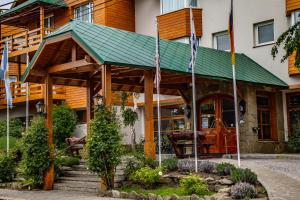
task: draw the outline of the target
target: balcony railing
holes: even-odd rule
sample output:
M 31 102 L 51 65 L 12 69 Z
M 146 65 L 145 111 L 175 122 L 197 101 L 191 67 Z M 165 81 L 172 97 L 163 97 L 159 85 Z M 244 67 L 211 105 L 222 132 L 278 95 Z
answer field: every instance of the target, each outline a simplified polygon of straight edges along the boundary
M 11 89 L 13 101 L 14 104 L 25 102 L 26 102 L 26 98 L 27 90 L 26 84 L 21 82 L 13 82 L 15 83 L 11 83 Z M 29 83 L 29 89 L 28 93 L 29 97 L 29 101 L 44 99 L 45 89 L 43 84 L 37 84 Z M 54 87 L 53 85 L 53 99 L 58 100 L 65 100 L 65 95 L 66 91 L 64 86 L 59 86 L 55 85 Z M 7 105 L 6 104 L 5 91 L 5 86 L 1 84 L 0 89 L 0 108 L 2 108 Z
M 0 41 L 0 52 L 2 53 L 5 44 L 7 41 L 8 45 L 9 57 L 18 56 L 16 55 L 21 55 L 21 54 L 37 50 L 38 47 L 42 40 L 43 35 L 47 35 L 53 31 L 53 29 L 45 28 L 44 32 L 46 33 L 42 34 L 41 30 L 42 29 L 38 28 L 37 29 L 24 31 L 19 33 L 6 36 Z

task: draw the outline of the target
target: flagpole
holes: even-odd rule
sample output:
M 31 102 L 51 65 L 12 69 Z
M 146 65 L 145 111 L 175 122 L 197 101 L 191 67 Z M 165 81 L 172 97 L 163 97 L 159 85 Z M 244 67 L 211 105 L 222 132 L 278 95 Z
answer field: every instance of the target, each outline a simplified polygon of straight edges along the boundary
M 156 70 L 156 79 L 157 97 L 157 105 L 158 127 L 158 142 L 159 160 L 159 166 L 160 168 L 162 164 L 161 147 L 161 118 L 160 101 L 160 68 L 160 61 L 158 60 L 155 62 L 157 63 Z M 157 58 L 155 59 L 160 59 L 160 55 L 159 46 L 160 42 L 159 41 L 159 33 L 157 20 L 156 18 L 157 36 L 156 41 L 157 39 L 156 45 L 157 45 L 156 50 Z
M 27 81 L 26 86 L 26 130 L 28 129 L 29 125 L 29 91 L 30 93 L 29 88 L 29 84 Z M 27 62 L 27 68 L 29 64 L 29 56 L 27 52 L 27 58 L 26 56 L 27 60 L 26 60 Z
M 10 129 L 9 124 L 9 117 L 10 119 L 9 114 L 9 100 L 7 97 L 7 155 L 9 155 L 9 141 L 10 143 L 9 138 L 9 133 Z

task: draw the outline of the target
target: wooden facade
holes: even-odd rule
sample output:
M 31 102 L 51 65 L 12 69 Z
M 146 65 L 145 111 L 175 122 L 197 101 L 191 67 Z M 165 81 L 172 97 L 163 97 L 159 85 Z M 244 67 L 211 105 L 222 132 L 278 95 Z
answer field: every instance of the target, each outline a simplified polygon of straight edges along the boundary
M 300 9 L 300 0 L 286 0 L 286 11 L 287 15 L 290 15 L 292 11 L 299 9 Z
M 295 61 L 296 53 L 295 53 L 289 57 L 288 60 L 288 72 L 290 76 L 300 75 L 300 69 L 295 66 Z
M 184 37 L 189 37 L 190 35 L 190 12 L 189 8 L 186 8 L 168 13 L 157 17 L 160 35 L 161 38 L 166 39 L 176 39 Z M 195 22 L 195 28 L 197 38 L 202 36 L 202 9 L 194 8 L 193 10 L 193 14 Z

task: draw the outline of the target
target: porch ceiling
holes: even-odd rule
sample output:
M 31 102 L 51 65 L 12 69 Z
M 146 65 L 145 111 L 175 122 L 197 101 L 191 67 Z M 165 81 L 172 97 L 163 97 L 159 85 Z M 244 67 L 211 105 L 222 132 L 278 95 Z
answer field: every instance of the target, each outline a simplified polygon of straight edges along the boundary
M 92 78 L 96 79 L 101 78 L 97 74 L 101 65 L 111 65 L 113 73 L 112 79 L 113 87 L 122 90 L 121 85 L 126 84 L 126 87 L 135 86 L 136 88 L 143 87 L 143 70 L 154 70 L 155 62 L 155 38 L 134 33 L 98 25 L 73 20 L 61 28 L 47 36 L 40 46 L 32 61 L 26 70 L 22 78 L 24 81 L 35 82 L 43 82 L 42 75 L 36 76 L 35 72 L 47 67 L 66 62 L 70 59 L 70 52 L 72 47 L 72 43 L 79 46 L 79 59 L 82 59 L 85 55 L 89 55 L 93 64 L 93 68 L 89 67 L 85 72 L 83 67 L 82 71 L 66 70 L 62 73 L 53 74 L 54 81 L 56 78 L 57 84 L 64 84 L 84 86 L 87 79 Z M 190 57 L 190 45 L 165 40 L 161 40 L 161 59 L 162 81 L 162 88 L 166 86 L 170 89 L 186 89 L 190 80 L 190 73 L 186 72 Z M 223 80 L 232 80 L 232 70 L 230 60 L 230 53 L 207 48 L 199 47 L 195 70 L 196 75 L 200 78 Z M 287 84 L 271 73 L 243 54 L 236 54 L 237 80 L 250 83 L 282 87 L 286 87 Z M 61 81 L 65 79 L 70 81 Z

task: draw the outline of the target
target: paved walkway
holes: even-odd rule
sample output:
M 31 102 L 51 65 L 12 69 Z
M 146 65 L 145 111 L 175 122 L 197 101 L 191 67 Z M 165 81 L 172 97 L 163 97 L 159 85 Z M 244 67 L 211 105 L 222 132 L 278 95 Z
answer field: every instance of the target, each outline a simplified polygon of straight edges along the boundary
M 249 168 L 257 173 L 259 180 L 264 186 L 267 190 L 270 198 L 270 200 L 300 200 L 300 160 L 286 159 L 242 159 L 241 164 L 242 168 Z M 235 164 L 237 163 L 236 160 L 228 159 L 213 159 L 213 161 L 220 162 L 229 162 Z
M 93 193 L 76 192 L 64 191 L 52 190 L 54 191 L 20 191 L 12 190 L 0 189 L 0 200 L 4 199 L 5 200 L 114 200 L 116 199 L 100 197 Z

